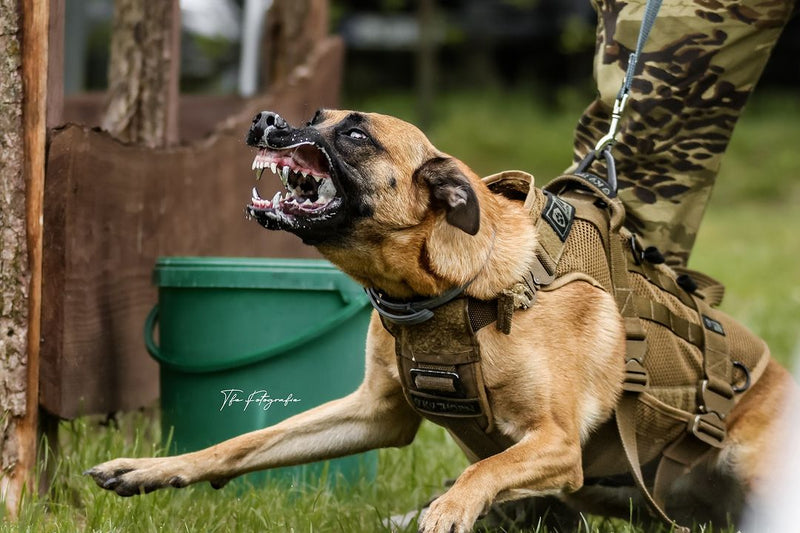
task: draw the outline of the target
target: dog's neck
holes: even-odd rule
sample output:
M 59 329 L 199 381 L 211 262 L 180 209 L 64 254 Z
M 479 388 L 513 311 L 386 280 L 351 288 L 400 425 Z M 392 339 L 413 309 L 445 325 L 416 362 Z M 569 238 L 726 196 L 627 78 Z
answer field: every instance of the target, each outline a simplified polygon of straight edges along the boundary
M 492 193 L 481 187 L 479 197 L 481 208 L 481 223 L 479 232 L 473 237 L 450 225 L 442 218 L 437 219 L 426 245 L 431 270 L 448 285 L 467 285 L 465 293 L 480 299 L 490 299 L 523 278 L 534 258 L 536 241 L 534 224 L 529 214 L 523 209 L 522 204 Z
M 361 228 L 359 238 L 352 241 L 349 246 L 318 246 L 318 250 L 327 258 L 365 287 L 376 289 L 387 296 L 399 299 L 437 296 L 454 287 L 466 286 L 466 294 L 481 299 L 490 299 L 523 278 L 534 258 L 536 241 L 534 224 L 522 204 L 492 193 L 481 183 L 476 188 L 481 210 L 480 229 L 476 235 L 470 235 L 448 223 L 444 216 L 429 217 L 416 227 L 386 235 Z M 381 246 L 358 246 L 361 239 L 367 242 L 372 238 L 383 240 Z

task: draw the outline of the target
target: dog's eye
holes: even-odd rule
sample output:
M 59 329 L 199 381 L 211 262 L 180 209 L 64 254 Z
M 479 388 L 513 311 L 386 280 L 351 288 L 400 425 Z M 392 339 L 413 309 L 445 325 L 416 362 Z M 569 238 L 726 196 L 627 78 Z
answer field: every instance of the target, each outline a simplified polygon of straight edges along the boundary
M 347 131 L 347 132 L 344 134 L 352 139 L 359 140 L 365 140 L 369 137 L 361 129 L 354 128 Z

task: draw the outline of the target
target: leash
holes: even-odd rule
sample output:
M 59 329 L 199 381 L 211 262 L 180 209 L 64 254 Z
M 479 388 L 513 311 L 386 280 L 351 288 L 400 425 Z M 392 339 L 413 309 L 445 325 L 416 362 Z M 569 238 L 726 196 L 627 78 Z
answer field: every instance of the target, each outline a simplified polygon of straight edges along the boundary
M 664 510 L 664 496 L 673 481 L 686 471 L 686 461 L 665 461 L 660 462 L 654 491 L 652 493 L 644 480 L 639 460 L 635 420 L 640 393 L 645 391 L 648 385 L 646 369 L 642 366 L 641 359 L 644 355 L 644 342 L 640 325 L 631 329 L 633 324 L 638 324 L 638 315 L 631 314 L 625 317 L 628 342 L 628 360 L 626 364 L 626 378 L 621 396 L 615 411 L 618 433 L 635 484 L 653 514 L 674 531 L 682 533 L 688 533 L 689 529 L 676 523 Z M 645 12 L 638 37 L 635 51 L 630 55 L 624 79 L 614 103 L 608 133 L 599 140 L 592 151 L 579 163 L 574 173 L 580 176 L 602 155 L 606 162 L 608 186 L 612 193 L 609 198 L 616 196 L 617 188 L 616 165 L 611 151 L 615 143 L 620 121 L 627 104 L 638 61 L 660 8 L 662 0 L 647 0 Z M 698 454 L 692 452 L 687 454 L 694 460 Z M 632 350 L 640 357 L 632 357 Z M 629 308 L 623 305 L 623 310 Z
M 584 173 L 601 154 L 607 162 L 607 182 L 613 192 L 617 192 L 617 184 L 616 167 L 611 150 L 616 142 L 615 138 L 619 130 L 619 123 L 627 104 L 630 94 L 630 90 L 635 73 L 637 64 L 661 6 L 662 0 L 647 0 L 645 11 L 637 40 L 636 49 L 629 57 L 628 65 L 623 82 L 614 103 L 608 133 L 599 140 L 592 151 L 581 161 L 575 170 L 575 174 Z

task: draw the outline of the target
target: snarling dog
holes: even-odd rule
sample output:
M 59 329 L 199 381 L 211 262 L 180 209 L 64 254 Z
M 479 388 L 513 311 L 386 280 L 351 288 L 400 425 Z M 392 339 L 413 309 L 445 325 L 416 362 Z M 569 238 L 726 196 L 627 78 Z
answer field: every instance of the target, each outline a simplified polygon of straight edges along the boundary
M 533 495 L 556 495 L 582 510 L 628 516 L 631 492 L 589 482 L 627 474 L 628 462 L 614 430 L 615 410 L 625 393 L 630 334 L 618 301 L 597 283 L 581 278 L 539 291 L 522 306 L 511 293 L 513 328 L 481 327 L 468 333 L 476 341 L 467 347 L 480 359 L 469 359 L 476 399 L 471 403 L 458 395 L 463 375 L 436 366 L 436 354 L 420 350 L 408 358 L 391 316 L 420 315 L 419 301 L 434 315 L 453 294 L 479 302 L 493 301 L 530 276 L 544 229 L 519 195 L 494 191 L 462 162 L 436 149 L 418 128 L 390 116 L 323 109 L 304 127 L 294 128 L 274 112 L 259 113 L 248 134 L 247 143 L 259 149 L 252 165 L 259 179 L 266 170 L 280 178 L 285 190 L 266 201 L 255 187 L 246 212 L 268 229 L 293 232 L 370 291 L 384 316 L 374 313 L 367 335 L 365 380 L 354 393 L 278 423 L 196 452 L 165 458 L 115 459 L 87 471 L 100 486 L 124 496 L 206 481 L 219 488 L 229 479 L 247 472 L 328 459 L 382 447 L 406 446 L 413 440 L 421 421 L 420 412 L 468 417 L 476 412 L 501 449 L 489 454 L 470 443 L 475 430 L 450 430 L 473 461 L 447 492 L 435 500 L 419 523 L 421 532 L 467 532 L 493 502 Z M 727 434 L 671 486 L 667 499 L 673 515 L 698 520 L 698 509 L 708 510 L 713 518 L 738 514 L 738 499 L 712 495 L 758 492 L 783 401 L 798 388 L 787 372 L 767 356 L 747 394 L 740 386 L 725 419 Z M 642 463 L 654 441 L 664 436 L 639 434 Z M 705 412 L 693 419 L 697 436 L 707 420 Z M 444 331 L 437 340 L 449 344 L 453 332 Z M 709 495 L 709 479 L 718 484 Z

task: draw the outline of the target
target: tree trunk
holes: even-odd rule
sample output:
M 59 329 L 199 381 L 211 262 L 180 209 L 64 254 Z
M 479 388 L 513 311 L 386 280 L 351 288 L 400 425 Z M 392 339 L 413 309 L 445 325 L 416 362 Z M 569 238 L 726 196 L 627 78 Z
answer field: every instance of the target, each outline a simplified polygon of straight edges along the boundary
M 16 516 L 21 495 L 26 485 L 30 485 L 35 464 L 38 384 L 38 362 L 40 327 L 41 265 L 43 179 L 44 175 L 48 25 L 48 2 L 25 1 L 4 3 L 0 11 L 0 50 L 4 59 L 0 64 L 0 201 L 0 409 L 0 497 L 11 517 Z
M 27 329 L 27 289 L 30 281 L 27 262 L 27 244 L 25 232 L 25 189 L 23 177 L 23 147 L 21 45 L 19 38 L 20 13 L 13 7 L 9 10 L 0 11 L 0 53 L 6 58 L 0 64 L 0 130 L 3 134 L 0 138 L 0 288 L 2 300 L 0 304 L 0 409 L 0 495 L 10 509 L 16 505 L 12 487 L 12 478 L 19 459 L 19 445 L 16 433 L 17 422 L 26 413 Z
M 179 84 L 180 16 L 178 0 L 151 1 L 145 0 L 116 0 L 113 17 L 109 72 L 109 97 L 102 123 L 103 127 L 121 140 L 153 147 L 163 147 L 177 142 L 177 104 Z
M 266 75 L 265 89 L 284 82 L 297 67 L 307 62 L 311 54 L 318 44 L 328 36 L 328 0 L 274 0 L 267 16 L 266 30 L 264 36 L 263 71 Z

